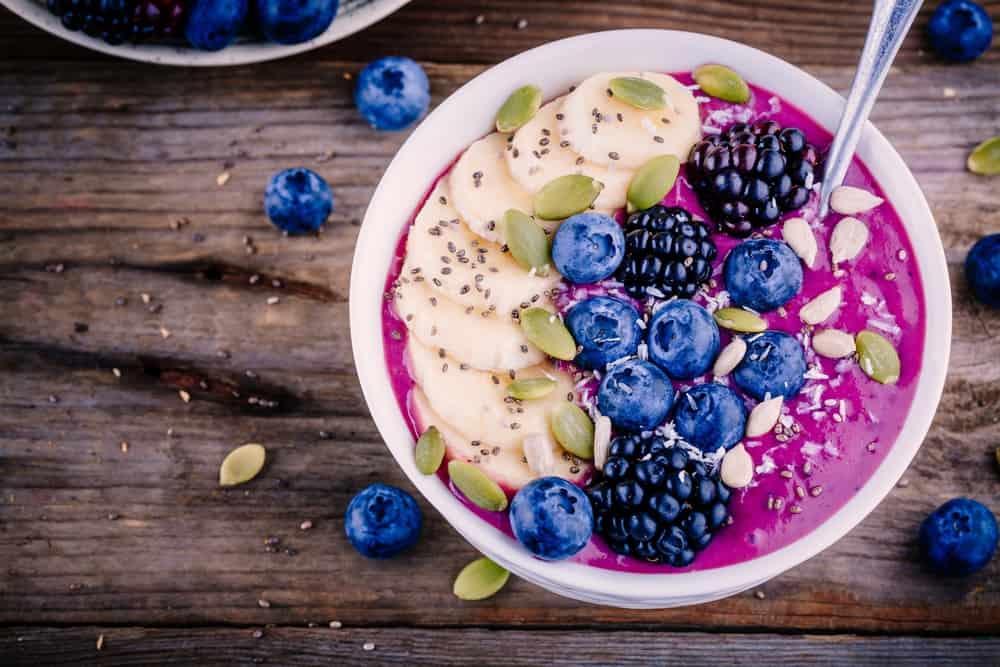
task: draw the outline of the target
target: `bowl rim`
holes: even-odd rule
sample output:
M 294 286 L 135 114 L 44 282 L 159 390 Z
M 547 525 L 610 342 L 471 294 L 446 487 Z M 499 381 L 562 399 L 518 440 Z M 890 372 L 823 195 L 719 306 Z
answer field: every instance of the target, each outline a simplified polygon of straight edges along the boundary
M 0 4 L 29 23 L 57 37 L 95 51 L 125 59 L 159 65 L 205 67 L 242 65 L 279 59 L 314 49 L 332 43 L 355 33 L 396 11 L 411 0 L 372 0 L 345 13 L 342 5 L 334 21 L 323 33 L 312 39 L 299 44 L 285 45 L 262 41 L 237 43 L 219 51 L 202 51 L 186 46 L 151 44 L 139 45 L 127 44 L 112 46 L 97 38 L 64 28 L 58 18 L 49 12 L 43 3 L 36 0 L 0 0 Z
M 414 441 L 393 394 L 384 355 L 381 320 L 382 290 L 398 237 L 430 185 L 425 175 L 439 173 L 468 145 L 487 130 L 507 91 L 530 81 L 542 87 L 547 100 L 593 72 L 624 70 L 687 71 L 704 62 L 724 62 L 755 74 L 747 78 L 790 101 L 827 129 L 834 130 L 845 102 L 839 94 L 799 68 L 755 48 L 713 36 L 669 30 L 641 29 L 590 33 L 548 43 L 515 56 L 479 74 L 447 98 L 416 128 L 391 161 L 372 197 L 362 223 L 353 260 L 349 300 L 352 346 L 362 391 L 381 436 L 410 481 L 461 535 L 480 551 L 519 576 L 559 594 L 586 601 L 635 608 L 654 608 L 698 603 L 731 595 L 759 584 L 803 562 L 832 545 L 868 515 L 894 487 L 914 457 L 928 431 L 944 388 L 951 338 L 951 298 L 945 254 L 932 214 L 915 178 L 887 139 L 869 122 L 864 129 L 858 153 L 897 210 L 910 239 L 923 283 L 927 324 L 935 317 L 935 327 L 926 326 L 921 370 L 914 399 L 895 444 L 864 486 L 828 519 L 792 543 L 751 560 L 703 571 L 668 573 L 639 573 L 605 569 L 573 562 L 547 562 L 535 558 L 512 539 L 474 514 L 436 477 L 418 473 L 412 455 Z

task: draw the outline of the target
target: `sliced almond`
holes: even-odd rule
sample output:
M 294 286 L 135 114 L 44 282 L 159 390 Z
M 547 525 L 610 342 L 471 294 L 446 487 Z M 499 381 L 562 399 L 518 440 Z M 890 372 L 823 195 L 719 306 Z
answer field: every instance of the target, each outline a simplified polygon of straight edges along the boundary
M 836 329 L 826 329 L 816 332 L 812 337 L 812 346 L 816 353 L 826 358 L 837 359 L 845 358 L 851 356 L 855 351 L 855 344 L 854 337 L 847 333 Z
M 522 441 L 523 452 L 529 469 L 540 477 L 552 474 L 555 466 L 554 443 L 546 434 L 528 434 Z
M 734 489 L 743 488 L 749 485 L 753 478 L 753 463 L 752 459 L 741 442 L 726 453 L 721 463 L 721 478 L 724 484 Z
M 714 376 L 719 377 L 727 375 L 733 371 L 742 360 L 746 353 L 747 349 L 747 344 L 741 337 L 734 337 L 731 341 L 720 353 L 713 366 L 712 372 Z
M 783 239 L 800 258 L 807 267 L 813 268 L 818 252 L 817 241 L 810 225 L 804 218 L 798 217 L 786 220 L 783 226 Z
M 770 432 L 774 427 L 780 417 L 783 404 L 783 396 L 779 396 L 761 402 L 753 408 L 747 420 L 746 429 L 746 437 L 760 437 Z
M 602 470 L 607 460 L 609 451 L 611 436 L 611 422 L 608 417 L 603 415 L 598 417 L 595 423 L 594 444 L 594 462 L 595 466 L 598 470 Z
M 869 239 L 869 228 L 861 221 L 852 217 L 845 217 L 838 222 L 833 231 L 830 244 L 831 255 L 833 264 L 854 259 L 861 251 Z
M 830 208 L 838 213 L 846 215 L 853 215 L 871 210 L 882 204 L 885 200 L 864 189 L 850 186 L 840 186 L 833 191 L 830 200 Z
M 826 320 L 835 312 L 842 302 L 842 288 L 838 285 L 820 294 L 813 299 L 801 308 L 799 315 L 801 320 L 807 324 L 814 325 L 818 324 Z

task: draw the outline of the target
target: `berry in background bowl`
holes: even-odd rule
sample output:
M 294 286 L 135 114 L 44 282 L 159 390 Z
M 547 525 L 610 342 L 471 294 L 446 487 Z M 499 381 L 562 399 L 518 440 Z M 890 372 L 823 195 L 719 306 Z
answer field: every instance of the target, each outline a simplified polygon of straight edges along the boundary
M 352 340 L 363 391 L 388 448 L 419 490 L 478 550 L 520 576 L 568 597 L 627 607 L 661 607 L 704 602 L 750 588 L 822 551 L 867 515 L 899 479 L 925 435 L 942 390 L 950 338 L 950 301 L 943 251 L 921 191 L 891 146 L 870 126 L 827 219 L 817 218 L 816 187 L 841 98 L 787 63 L 735 43 L 698 35 L 639 29 L 582 36 L 531 50 L 478 76 L 429 115 L 404 144 L 372 199 L 356 248 L 351 290 Z M 555 477 L 584 490 L 593 518 L 592 535 L 581 550 L 567 537 L 565 559 L 551 560 L 511 524 L 545 514 L 546 495 L 525 494 L 516 520 L 508 502 L 537 480 Z M 448 463 L 418 471 L 414 440 L 430 441 L 431 425 L 442 437 Z M 620 225 L 624 243 L 595 241 L 574 218 L 596 223 L 600 238 L 609 219 Z M 624 321 L 601 321 L 604 305 Z M 739 65 L 741 76 L 715 64 L 721 62 Z M 927 327 L 929 312 L 944 326 Z

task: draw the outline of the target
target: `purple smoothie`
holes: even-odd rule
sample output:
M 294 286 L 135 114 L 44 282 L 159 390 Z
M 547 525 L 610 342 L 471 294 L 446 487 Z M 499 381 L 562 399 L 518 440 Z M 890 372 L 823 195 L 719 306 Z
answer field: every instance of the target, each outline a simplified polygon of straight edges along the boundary
M 870 238 L 862 253 L 845 267 L 849 273 L 838 280 L 831 271 L 828 244 L 831 230 L 841 216 L 833 213 L 814 228 L 820 248 L 814 269 L 805 268 L 803 291 L 786 305 L 787 316 L 772 311 L 765 316 L 769 329 L 787 332 L 802 338 L 798 311 L 803 304 L 838 283 L 843 287 L 843 306 L 819 328 L 835 328 L 854 333 L 867 328 L 883 335 L 895 344 L 902 364 L 898 383 L 884 386 L 866 377 L 853 359 L 837 361 L 817 357 L 806 340 L 804 345 L 810 368 L 801 394 L 784 403 L 783 432 L 743 441 L 757 468 L 751 487 L 734 492 L 729 508 L 734 522 L 721 530 L 687 569 L 648 563 L 613 553 L 598 536 L 572 560 L 599 567 L 624 571 L 664 573 L 711 569 L 743 562 L 770 553 L 808 535 L 847 502 L 872 476 L 898 437 L 915 395 L 926 326 L 926 312 L 922 284 L 911 245 L 896 211 L 889 201 L 861 216 L 870 229 Z M 800 110 L 760 87 L 754 86 L 751 103 L 740 105 L 699 97 L 705 134 L 733 123 L 769 119 L 802 130 L 810 142 L 824 151 L 832 136 Z M 397 401 L 416 438 L 420 429 L 409 409 L 408 399 L 413 383 L 405 364 L 407 330 L 387 299 L 383 305 L 383 332 L 386 360 Z M 693 299 L 704 306 L 726 301 L 721 278 L 722 260 L 739 241 L 720 233 L 712 234 L 719 251 L 715 273 L 717 285 Z M 664 204 L 685 207 L 697 217 L 709 219 L 682 172 Z M 844 182 L 886 197 L 868 169 L 856 157 Z M 554 300 L 561 312 L 591 293 L 610 290 L 622 296 L 612 285 L 583 288 L 568 285 Z M 472 506 L 452 487 L 452 491 L 476 514 L 514 539 L 506 513 L 490 513 Z M 388 294 L 399 275 L 405 253 L 407 224 L 404 228 L 384 289 Z M 815 222 L 817 207 L 815 196 L 802 210 L 791 214 Z M 781 224 L 766 229 L 764 235 L 781 239 Z M 709 380 L 711 376 L 688 383 L 674 382 L 678 390 Z M 685 85 L 694 83 L 689 73 L 672 74 Z M 731 339 L 723 329 L 723 346 Z M 449 482 L 442 465 L 442 482 Z

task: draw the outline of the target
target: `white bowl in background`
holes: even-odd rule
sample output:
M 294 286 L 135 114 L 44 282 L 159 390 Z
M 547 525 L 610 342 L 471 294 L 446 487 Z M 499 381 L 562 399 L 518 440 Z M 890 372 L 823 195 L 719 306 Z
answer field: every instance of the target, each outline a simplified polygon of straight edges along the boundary
M 386 445 L 416 488 L 472 546 L 519 576 L 561 595 L 594 603 L 633 608 L 660 608 L 708 602 L 754 587 L 826 549 L 866 517 L 891 490 L 907 468 L 928 431 L 944 386 L 951 340 L 951 299 L 944 251 L 931 212 L 914 177 L 890 143 L 869 123 L 857 151 L 896 209 L 911 239 L 922 278 L 928 317 L 936 323 L 925 332 L 923 365 L 913 403 L 896 443 L 871 478 L 842 508 L 804 537 L 776 551 L 745 562 L 708 570 L 665 574 L 614 571 L 572 562 L 547 562 L 536 559 L 517 542 L 470 512 L 436 476 L 421 475 L 414 465 L 413 438 L 395 399 L 384 357 L 381 312 L 384 285 L 398 239 L 435 178 L 470 144 L 491 130 L 496 112 L 511 90 L 528 83 L 539 85 L 549 100 L 594 73 L 602 71 L 688 71 L 705 62 L 736 63 L 753 83 L 769 89 L 803 110 L 827 130 L 834 131 L 845 101 L 839 94 L 800 69 L 771 55 L 735 42 L 698 34 L 663 30 L 620 30 L 582 35 L 540 46 L 503 62 L 477 76 L 445 100 L 414 131 L 391 162 L 371 200 L 356 245 L 350 288 L 350 325 L 354 357 L 366 401 Z

